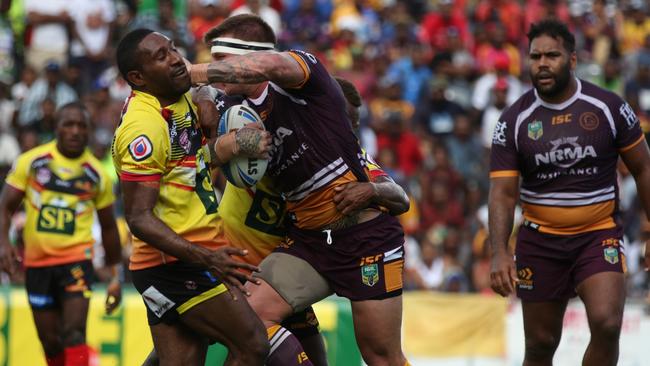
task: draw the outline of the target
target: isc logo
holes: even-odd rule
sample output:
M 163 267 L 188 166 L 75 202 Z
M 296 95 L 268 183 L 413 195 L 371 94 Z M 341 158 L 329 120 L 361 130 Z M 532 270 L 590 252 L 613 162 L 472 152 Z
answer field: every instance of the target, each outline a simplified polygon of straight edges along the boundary
M 360 266 L 362 266 L 372 264 L 377 262 L 382 258 L 383 254 L 377 254 L 379 255 L 364 257 L 361 259 Z
M 73 209 L 47 205 L 43 205 L 40 211 L 37 226 L 38 231 L 59 233 L 64 234 L 68 234 L 70 235 L 74 233 L 75 223 L 75 213 Z
M 572 122 L 572 114 L 570 113 L 567 114 L 557 115 L 553 117 L 552 118 L 552 125 L 557 125 L 561 124 L 568 123 Z

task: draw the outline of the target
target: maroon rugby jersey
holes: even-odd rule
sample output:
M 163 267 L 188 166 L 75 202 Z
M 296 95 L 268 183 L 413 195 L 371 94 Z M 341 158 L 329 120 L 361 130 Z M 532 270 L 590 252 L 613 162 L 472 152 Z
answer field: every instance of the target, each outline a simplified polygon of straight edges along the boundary
M 608 228 L 616 227 L 617 201 L 618 192 L 616 168 L 619 153 L 629 149 L 644 141 L 638 119 L 628 104 L 615 94 L 584 81 L 577 79 L 577 92 L 563 104 L 550 104 L 539 98 L 534 88 L 527 92 L 503 113 L 495 129 L 492 144 L 490 178 L 521 175 L 520 199 L 525 219 L 540 226 L 538 231 L 556 234 L 567 235 Z
M 293 50 L 289 52 L 305 71 L 305 80 L 292 88 L 283 88 L 271 82 L 257 99 L 247 99 L 242 102 L 255 110 L 262 117 L 265 127 L 273 135 L 273 145 L 270 162 L 266 174 L 272 178 L 276 189 L 282 192 L 295 225 L 300 228 L 317 229 L 337 220 L 342 216 L 333 203 L 334 187 L 353 181 L 369 180 L 360 161 L 361 150 L 346 113 L 346 101 L 339 86 L 316 57 L 306 52 Z M 241 100 L 235 97 L 221 97 L 216 106 L 222 111 Z

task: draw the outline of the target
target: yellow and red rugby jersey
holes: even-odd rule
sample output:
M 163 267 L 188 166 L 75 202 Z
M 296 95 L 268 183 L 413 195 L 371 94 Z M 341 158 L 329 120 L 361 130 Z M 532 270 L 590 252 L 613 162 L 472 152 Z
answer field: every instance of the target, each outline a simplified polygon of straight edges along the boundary
M 221 223 L 217 215 L 218 204 L 210 179 L 209 169 L 206 163 L 207 151 L 206 141 L 201 132 L 196 116 L 195 107 L 188 92 L 173 104 L 163 108 L 154 96 L 135 90 L 124 106 L 121 122 L 116 131 L 112 148 L 113 161 L 121 181 L 148 181 L 160 183 L 160 194 L 153 213 L 176 233 L 191 242 L 210 248 L 214 248 L 223 243 L 218 243 L 221 230 Z M 133 251 L 130 260 L 130 269 L 137 270 L 177 260 L 134 237 Z
M 56 147 L 56 140 L 23 153 L 18 159 L 6 179 L 7 184 L 24 192 L 25 198 L 26 221 L 23 234 L 25 245 L 25 266 L 36 267 L 64 264 L 92 258 L 92 227 L 94 218 L 93 211 L 109 207 L 115 200 L 112 183 L 97 159 L 87 150 L 78 158 L 70 159 L 62 155 Z

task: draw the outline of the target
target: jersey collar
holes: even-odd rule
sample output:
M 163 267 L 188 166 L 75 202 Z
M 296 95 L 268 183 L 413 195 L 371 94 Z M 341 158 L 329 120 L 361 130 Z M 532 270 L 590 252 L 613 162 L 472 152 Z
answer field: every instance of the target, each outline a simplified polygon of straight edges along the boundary
M 578 99 L 581 92 L 582 85 L 580 79 L 576 77 L 575 79 L 577 84 L 577 87 L 575 92 L 570 98 L 563 102 L 558 104 L 549 103 L 540 98 L 536 89 L 533 88 L 535 96 L 540 105 L 550 109 L 557 110 L 561 110 L 566 108 Z

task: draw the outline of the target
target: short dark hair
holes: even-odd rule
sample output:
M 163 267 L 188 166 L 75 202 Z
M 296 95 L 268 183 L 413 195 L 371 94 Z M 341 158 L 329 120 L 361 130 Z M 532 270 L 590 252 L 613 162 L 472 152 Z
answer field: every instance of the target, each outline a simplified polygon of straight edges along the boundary
M 338 83 L 341 88 L 346 99 L 351 105 L 357 108 L 362 106 L 362 99 L 357 89 L 354 84 L 347 80 L 343 78 L 339 77 L 335 77 L 335 79 Z
M 570 53 L 575 52 L 575 37 L 569 30 L 566 24 L 554 19 L 546 19 L 534 24 L 532 24 L 527 36 L 529 40 L 529 47 L 534 39 L 544 35 L 550 36 L 551 38 L 558 39 L 558 38 L 562 39 L 564 48 Z
M 88 124 L 90 124 L 90 113 L 82 102 L 78 101 L 74 101 L 63 105 L 56 111 L 55 122 L 57 126 L 61 118 L 64 111 L 70 109 L 77 109 L 82 112 L 83 117 Z
M 127 75 L 130 71 L 138 70 L 140 66 L 137 55 L 138 55 L 138 47 L 141 41 L 148 35 L 154 32 L 153 30 L 141 28 L 132 31 L 125 35 L 120 41 L 117 47 L 116 54 L 117 65 L 120 73 L 126 82 L 133 87 L 128 80 Z
M 213 39 L 226 34 L 232 34 L 234 37 L 244 41 L 276 43 L 276 36 L 272 28 L 263 19 L 256 15 L 250 14 L 241 14 L 227 18 L 221 23 L 207 32 L 204 37 L 204 42 L 210 44 Z

